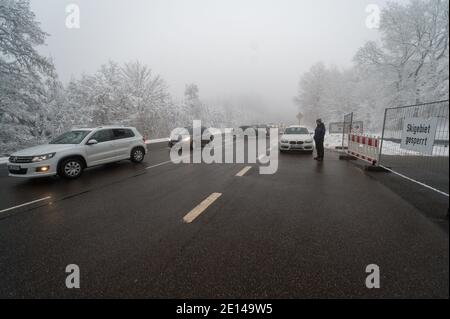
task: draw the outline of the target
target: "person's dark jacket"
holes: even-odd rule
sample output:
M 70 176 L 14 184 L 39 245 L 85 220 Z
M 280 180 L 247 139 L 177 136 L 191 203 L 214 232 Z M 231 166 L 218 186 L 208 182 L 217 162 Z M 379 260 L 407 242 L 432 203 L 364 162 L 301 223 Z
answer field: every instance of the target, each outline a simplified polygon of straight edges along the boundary
M 316 142 L 319 141 L 324 141 L 324 139 L 326 131 L 325 125 L 322 123 L 320 123 L 316 128 L 315 130 L 314 139 Z

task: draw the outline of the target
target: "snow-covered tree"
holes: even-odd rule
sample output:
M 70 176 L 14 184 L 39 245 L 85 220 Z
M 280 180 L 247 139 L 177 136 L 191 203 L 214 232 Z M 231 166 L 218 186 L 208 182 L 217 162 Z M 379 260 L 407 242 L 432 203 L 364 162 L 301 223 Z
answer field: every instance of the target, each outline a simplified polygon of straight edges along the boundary
M 327 70 L 324 64 L 320 62 L 312 66 L 309 71 L 302 76 L 299 83 L 298 94 L 295 98 L 295 100 L 299 106 L 301 111 L 305 117 L 305 122 L 311 123 L 320 116 L 324 109 L 323 102 L 326 92 L 326 87 L 328 80 Z
M 448 77 L 449 17 L 448 0 L 414 0 L 407 4 L 389 3 L 382 13 L 380 28 L 382 35 L 381 45 L 370 41 L 356 54 L 355 59 L 358 66 L 370 72 L 383 74 L 385 88 L 390 97 L 389 106 L 424 102 L 448 98 Z
M 354 86 L 355 76 L 353 70 L 346 70 L 342 71 L 334 67 L 328 68 L 322 63 L 318 63 L 311 67 L 309 71 L 302 76 L 299 83 L 298 93 L 295 100 L 304 116 L 303 120 L 307 125 L 312 125 L 316 119 L 321 118 L 327 122 L 340 120 L 346 112 L 349 112 L 357 106 L 354 94 Z
M 388 107 L 448 99 L 449 91 L 449 17 L 448 0 L 413 0 L 408 3 L 389 3 L 382 12 L 380 30 L 382 36 L 380 43 L 368 42 L 357 52 L 354 59 L 356 65 L 346 70 L 325 67 L 323 63 L 316 64 L 300 78 L 298 94 L 295 99 L 307 122 L 312 123 L 315 118 L 322 117 L 327 121 L 341 120 L 344 113 L 354 111 L 357 118 L 366 122 L 365 128 L 373 130 L 380 127 L 384 109 Z
M 66 108 L 69 112 L 71 120 L 67 122 L 77 125 L 93 125 L 122 124 L 135 126 L 146 136 L 157 136 L 167 134 L 170 127 L 174 122 L 173 114 L 177 111 L 172 102 L 166 83 L 159 75 L 154 75 L 149 67 L 138 62 L 128 63 L 121 66 L 111 61 L 104 65 L 93 75 L 84 75 L 78 80 L 73 79 L 66 88 L 67 103 Z
M 199 89 L 197 85 L 195 84 L 187 84 L 185 88 L 185 99 L 184 103 L 185 103 L 186 110 L 189 114 L 189 119 L 192 120 L 201 120 L 204 115 L 203 110 L 204 108 L 201 101 L 200 102 L 199 93 Z
M 59 80 L 51 60 L 40 55 L 36 48 L 44 44 L 47 34 L 41 30 L 30 7 L 28 0 L 0 0 L 0 125 L 0 152 L 3 153 L 27 146 L 43 142 L 60 133 L 76 126 L 92 126 L 110 124 L 122 124 L 136 126 L 144 135 L 155 138 L 167 136 L 173 128 L 187 125 L 194 119 L 201 119 L 204 124 L 221 127 L 236 124 L 245 119 L 246 112 L 239 112 L 237 104 L 203 103 L 200 99 L 198 86 L 194 84 L 187 85 L 183 102 L 175 103 L 169 93 L 165 81 L 158 75 L 153 74 L 151 68 L 138 62 L 120 65 L 112 61 L 102 66 L 93 74 L 84 74 L 78 79 L 74 78 L 64 87 Z
M 29 1 L 23 0 L 1 0 L 0 5 L 0 122 L 2 129 L 0 133 L 0 142 L 3 146 L 2 151 L 7 151 L 17 145 L 30 143 L 32 139 L 37 140 L 48 135 L 51 130 L 47 126 L 50 121 L 50 114 L 49 110 L 50 104 L 55 103 L 58 94 L 59 86 L 52 62 L 38 53 L 36 47 L 44 44 L 47 34 L 41 30 L 39 25 L 30 9 Z
M 130 115 L 130 121 L 135 123 L 140 131 L 147 136 L 157 134 L 157 132 L 166 132 L 168 129 L 168 118 L 172 112 L 172 104 L 170 95 L 165 81 L 158 75 L 153 75 L 150 68 L 137 62 L 125 64 L 122 70 L 123 93 L 126 105 L 125 111 Z

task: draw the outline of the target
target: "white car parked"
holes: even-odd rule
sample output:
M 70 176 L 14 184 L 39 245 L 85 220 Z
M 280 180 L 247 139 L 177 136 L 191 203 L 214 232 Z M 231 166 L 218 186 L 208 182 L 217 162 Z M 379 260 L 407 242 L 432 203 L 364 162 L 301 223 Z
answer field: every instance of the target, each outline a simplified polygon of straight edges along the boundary
M 304 151 L 312 154 L 314 149 L 314 144 L 312 135 L 306 127 L 298 126 L 290 126 L 285 129 L 280 141 L 280 152 L 289 151 Z
M 133 162 L 138 163 L 142 162 L 146 154 L 147 150 L 144 139 L 140 133 L 133 127 L 110 126 L 104 127 L 76 129 L 65 133 L 55 139 L 48 144 L 29 148 L 16 152 L 9 157 L 8 168 L 10 176 L 19 177 L 39 177 L 57 175 L 70 179 L 74 179 L 80 176 L 85 168 L 108 163 L 129 159 Z

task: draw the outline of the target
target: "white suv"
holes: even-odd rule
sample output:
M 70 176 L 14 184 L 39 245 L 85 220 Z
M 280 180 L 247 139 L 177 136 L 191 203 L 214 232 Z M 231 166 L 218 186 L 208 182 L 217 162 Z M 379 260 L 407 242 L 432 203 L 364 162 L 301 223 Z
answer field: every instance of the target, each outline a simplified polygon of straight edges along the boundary
M 147 151 L 146 145 L 143 137 L 134 127 L 128 127 L 111 126 L 105 127 L 74 129 L 61 135 L 48 144 L 29 148 L 16 152 L 9 157 L 8 167 L 10 176 L 19 177 L 39 177 L 57 175 L 70 179 L 74 179 L 80 176 L 85 168 L 108 163 L 129 159 L 133 162 L 138 163 L 142 162 Z

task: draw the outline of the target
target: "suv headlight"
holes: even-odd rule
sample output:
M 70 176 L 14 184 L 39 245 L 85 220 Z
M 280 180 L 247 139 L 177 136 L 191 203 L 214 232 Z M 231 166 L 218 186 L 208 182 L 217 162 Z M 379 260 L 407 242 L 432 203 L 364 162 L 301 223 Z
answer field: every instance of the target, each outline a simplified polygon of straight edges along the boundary
M 281 143 L 285 144 L 288 143 L 288 140 L 283 140 L 282 138 Z
M 36 156 L 33 156 L 32 161 L 33 162 L 39 162 L 53 158 L 56 153 L 49 153 L 47 154 L 40 155 Z
M 307 144 L 312 143 L 313 143 L 313 142 L 312 138 L 311 140 L 306 140 L 305 143 L 309 143 Z

